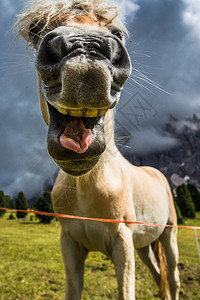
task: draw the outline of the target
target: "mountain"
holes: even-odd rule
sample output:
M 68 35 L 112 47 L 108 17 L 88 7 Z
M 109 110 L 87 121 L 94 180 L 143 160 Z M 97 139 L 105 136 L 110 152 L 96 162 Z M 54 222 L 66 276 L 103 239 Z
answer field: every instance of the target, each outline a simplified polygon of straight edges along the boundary
M 134 164 L 140 166 L 146 165 L 155 167 L 164 173 L 168 180 L 172 188 L 174 188 L 179 185 L 183 183 L 192 183 L 196 185 L 200 190 L 200 120 L 194 113 L 193 117 L 183 120 L 178 120 L 172 116 L 170 117 L 169 121 L 164 129 L 165 136 L 166 135 L 177 140 L 177 142 L 175 146 L 169 150 L 165 151 L 161 153 L 153 153 L 145 155 L 131 154 L 125 155 L 128 160 Z

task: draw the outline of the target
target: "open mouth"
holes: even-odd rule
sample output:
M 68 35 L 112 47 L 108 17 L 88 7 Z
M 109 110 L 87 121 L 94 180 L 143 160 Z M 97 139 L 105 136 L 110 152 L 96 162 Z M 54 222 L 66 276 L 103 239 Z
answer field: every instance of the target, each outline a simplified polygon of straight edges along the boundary
M 58 111 L 59 110 L 48 102 L 47 103 L 50 116 L 50 120 L 47 137 L 47 143 L 48 151 L 51 156 L 64 172 L 74 176 L 80 176 L 90 171 L 96 164 L 99 160 L 106 147 L 104 132 L 104 119 L 105 115 L 101 115 L 107 110 L 92 109 L 71 109 L 67 109 L 62 113 Z
M 61 146 L 66 149 L 81 154 L 85 153 L 93 142 L 95 138 L 95 134 L 93 130 L 96 125 L 102 125 L 105 113 L 107 112 L 107 109 L 73 109 L 59 108 L 58 110 L 62 115 L 63 120 L 62 124 L 63 124 L 62 128 L 58 137 L 58 140 Z

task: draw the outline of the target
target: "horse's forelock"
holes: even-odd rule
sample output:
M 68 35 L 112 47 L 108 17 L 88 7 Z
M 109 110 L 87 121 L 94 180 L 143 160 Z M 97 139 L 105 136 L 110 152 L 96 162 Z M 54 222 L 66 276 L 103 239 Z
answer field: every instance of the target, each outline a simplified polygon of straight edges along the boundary
M 127 33 L 126 27 L 124 25 L 117 17 L 118 15 L 118 9 L 116 5 L 107 1 L 101 0 L 43 0 L 35 0 L 25 7 L 25 9 L 18 15 L 18 19 L 14 27 L 17 28 L 19 34 L 29 43 L 31 42 L 29 36 L 29 30 L 31 25 L 43 24 L 43 27 L 41 28 L 41 32 L 47 30 L 51 25 L 51 21 L 53 20 L 58 23 L 57 26 L 61 26 L 65 14 L 69 14 L 73 9 L 78 9 L 82 10 L 86 14 L 93 13 L 96 17 L 98 21 L 101 25 L 106 26 L 111 23 L 117 25 L 123 32 Z

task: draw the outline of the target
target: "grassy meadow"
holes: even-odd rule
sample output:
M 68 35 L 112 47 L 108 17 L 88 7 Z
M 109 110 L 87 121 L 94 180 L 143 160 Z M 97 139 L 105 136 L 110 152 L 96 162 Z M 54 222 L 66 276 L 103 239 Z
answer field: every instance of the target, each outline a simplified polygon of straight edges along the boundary
M 51 299 L 55 300 L 64 299 L 65 281 L 65 277 L 59 243 L 60 224 L 54 220 L 50 225 L 39 224 L 36 220 L 30 222 L 30 214 L 25 221 L 12 220 L 8 220 L 10 213 L 6 213 L 0 220 L 0 300 L 28 300 Z M 115 277 L 114 268 L 110 261 L 100 253 L 90 253 L 86 261 L 83 300 L 96 300 L 117 299 L 117 285 Z M 196 300 L 200 298 L 200 262 L 198 255 L 195 238 L 194 230 L 184 229 L 179 229 L 178 241 L 179 245 L 180 258 L 179 266 L 182 286 L 181 288 L 180 299 Z M 136 299 L 141 299 L 151 300 L 158 299 L 158 290 L 152 279 L 148 270 L 139 259 L 136 253 Z M 186 225 L 200 226 L 200 213 L 198 213 L 196 220 L 186 220 Z M 198 237 L 200 241 L 200 231 L 198 231 Z

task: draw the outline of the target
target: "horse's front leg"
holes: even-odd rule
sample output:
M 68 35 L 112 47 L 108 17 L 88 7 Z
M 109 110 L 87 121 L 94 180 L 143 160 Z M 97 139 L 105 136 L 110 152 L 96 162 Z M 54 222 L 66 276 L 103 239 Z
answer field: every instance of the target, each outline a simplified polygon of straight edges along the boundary
M 65 268 L 66 274 L 66 291 L 65 300 L 81 300 L 81 295 L 83 288 L 84 265 L 85 260 L 87 256 L 88 252 L 85 248 L 81 247 L 75 242 L 63 231 L 61 231 L 61 249 L 62 251 Z
M 114 264 L 118 283 L 118 300 L 135 300 L 135 269 L 134 254 L 134 250 L 132 234 L 131 230 L 125 225 L 121 224 L 118 232 L 114 241 L 113 248 L 112 257 L 111 257 Z

